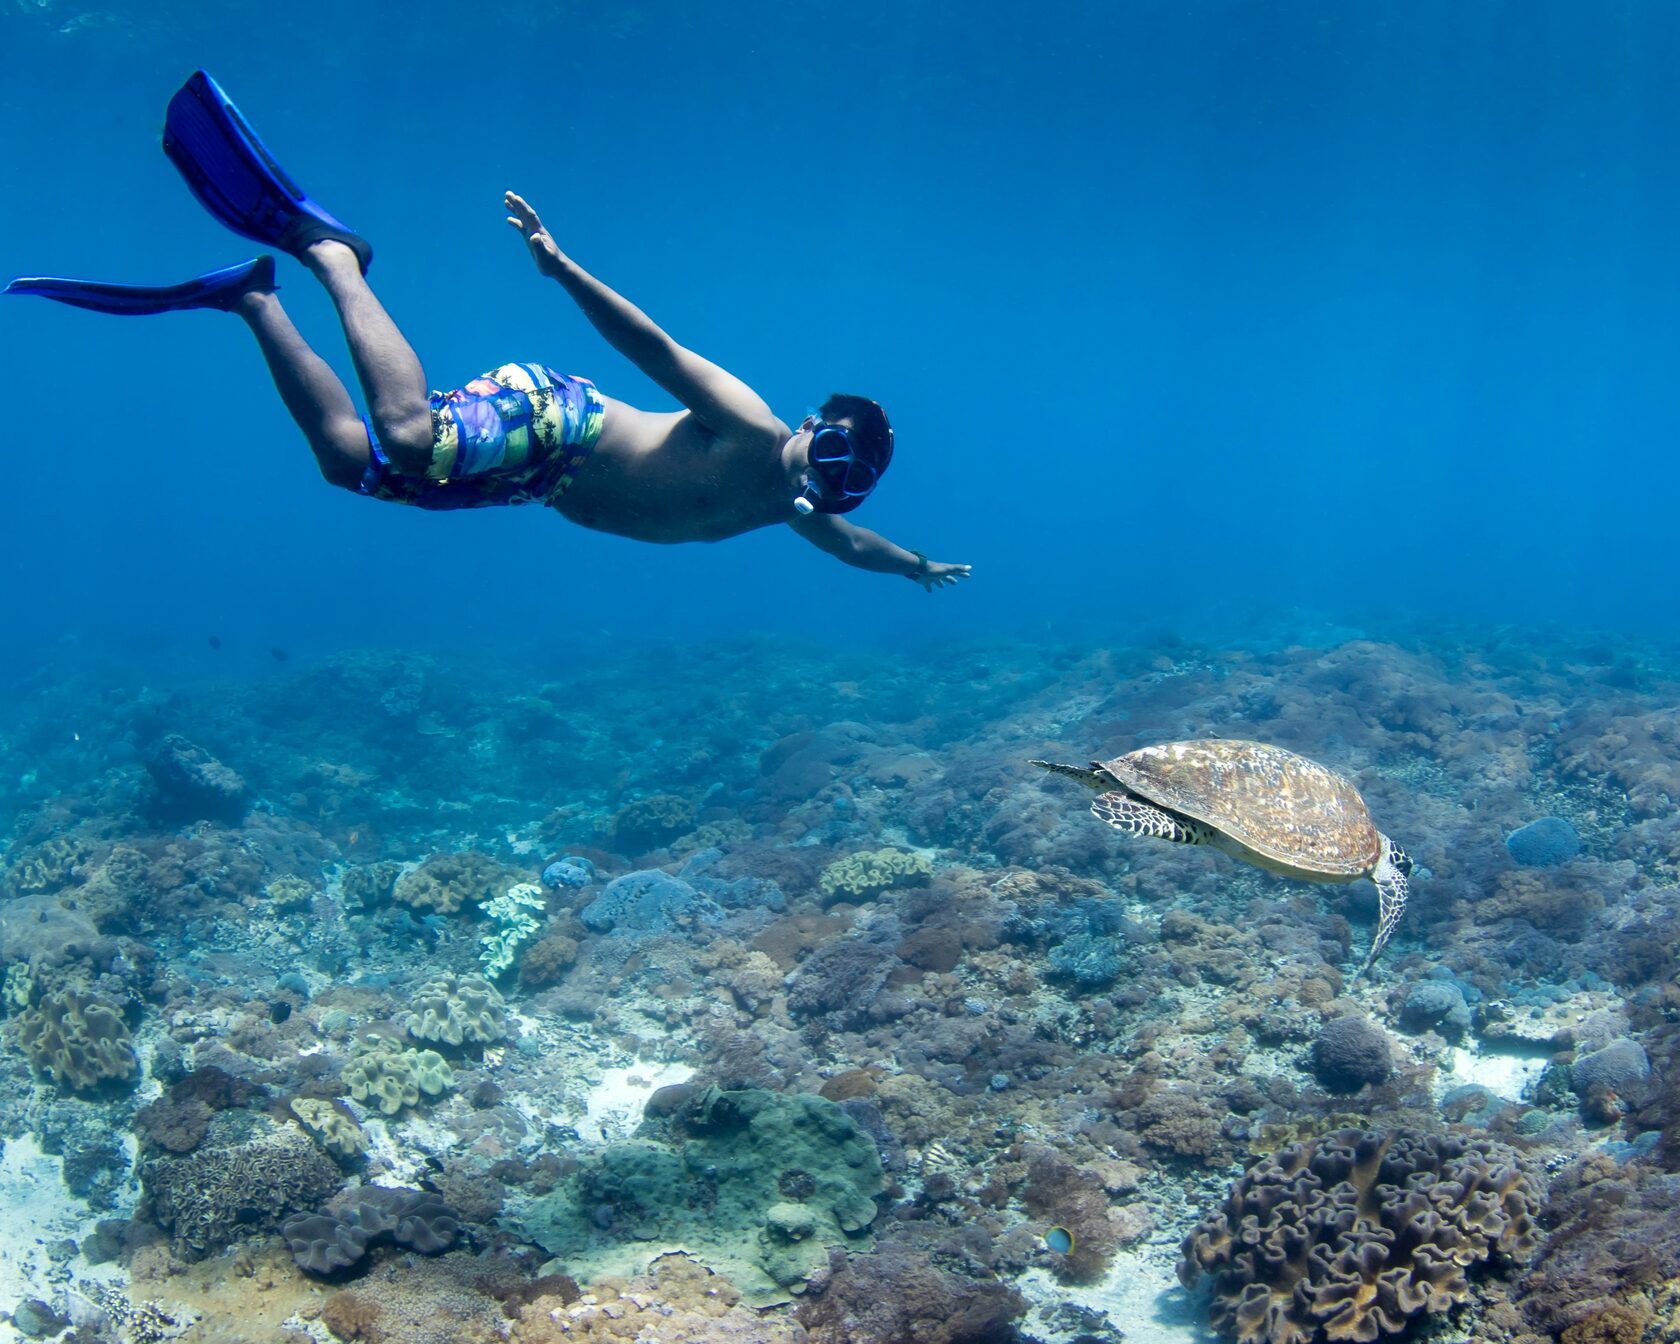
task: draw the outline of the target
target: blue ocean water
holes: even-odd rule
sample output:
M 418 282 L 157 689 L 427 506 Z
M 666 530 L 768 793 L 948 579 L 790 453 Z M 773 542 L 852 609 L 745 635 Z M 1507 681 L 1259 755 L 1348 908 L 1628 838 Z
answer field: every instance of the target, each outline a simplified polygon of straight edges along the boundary
M 40 1236 L 0 1241 L 0 1337 L 153 1338 L 145 1313 L 337 1337 L 542 1344 L 609 1331 L 577 1291 L 640 1275 L 625 1308 L 764 1344 L 1208 1339 L 1243 1277 L 1218 1251 L 1253 1161 L 1322 1174 L 1379 1144 L 1392 1179 L 1495 1192 L 1498 1218 L 1440 1205 L 1512 1302 L 1447 1292 L 1466 1337 L 1525 1344 L 1585 1322 L 1606 1338 L 1680 1293 L 1680 820 L 1680 559 L 1673 542 L 1679 432 L 1680 9 L 1657 0 L 1342 4 L 1197 0 L 1066 3 L 368 4 L 284 16 L 252 0 L 0 0 L 0 271 L 164 284 L 254 253 L 200 210 L 158 148 L 164 105 L 193 68 L 212 70 L 307 190 L 373 240 L 372 283 L 442 389 L 511 359 L 553 364 L 639 406 L 675 408 L 534 269 L 500 202 L 523 192 L 574 259 L 796 421 L 835 390 L 879 398 L 897 428 L 894 466 L 853 520 L 975 575 L 947 592 L 846 568 L 777 527 L 715 545 L 649 546 L 584 530 L 539 507 L 428 514 L 325 486 L 240 323 L 216 312 L 119 321 L 23 298 L 0 301 L 7 412 L 0 695 L 0 1201 Z M 1344 771 L 1411 862 L 1411 905 L 1369 979 L 1353 982 L 1380 912 L 1371 883 L 1319 887 L 1098 825 L 1078 784 L 1029 766 L 1213 737 L 1266 739 Z M 281 295 L 308 337 L 355 388 L 331 305 L 286 257 Z M 680 1240 L 695 1260 L 650 1270 L 642 1249 Z M 1598 1258 L 1604 1225 L 1645 1257 Z M 744 1299 L 717 1313 L 713 1271 Z
M 865 391 L 894 417 L 900 452 L 885 486 L 857 519 L 931 555 L 974 563 L 975 582 L 941 599 L 836 566 L 785 535 L 656 550 L 572 530 L 538 511 L 438 518 L 378 507 L 322 487 L 243 333 L 211 315 L 126 324 L 16 300 L 0 316 L 0 360 L 12 374 L 6 622 L 22 645 L 68 633 L 196 652 L 205 631 L 264 645 L 494 641 L 506 629 L 700 635 L 753 628 L 851 640 L 1113 617 L 1192 621 L 1212 607 L 1580 622 L 1668 633 L 1679 585 L 1664 512 L 1675 485 L 1677 103 L 1668 76 L 1680 21 L 1666 4 L 1080 5 L 804 4 L 549 6 L 486 14 L 452 5 L 355 5 L 328 23 L 279 19 L 255 4 L 111 7 L 15 0 L 5 10 L 0 269 L 165 281 L 251 254 L 197 209 L 156 147 L 164 102 L 195 64 L 217 73 L 303 184 L 376 240 L 376 287 L 444 388 L 508 358 L 545 360 L 650 407 L 669 404 L 536 275 L 501 218 L 500 191 L 515 186 L 545 210 L 571 253 L 689 344 L 741 375 L 790 419 L 834 389 Z M 295 266 L 283 293 L 325 355 L 349 372 L 329 309 Z

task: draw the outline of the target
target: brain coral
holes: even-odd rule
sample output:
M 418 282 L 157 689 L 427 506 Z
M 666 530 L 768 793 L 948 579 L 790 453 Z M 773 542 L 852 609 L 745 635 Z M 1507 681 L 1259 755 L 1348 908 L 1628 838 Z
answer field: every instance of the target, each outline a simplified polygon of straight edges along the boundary
M 1178 1277 L 1190 1288 L 1204 1271 L 1214 1278 L 1210 1320 L 1242 1344 L 1313 1344 L 1342 1340 L 1370 1341 L 1402 1331 L 1417 1314 L 1443 1312 L 1469 1295 L 1465 1270 L 1489 1258 L 1525 1256 L 1539 1240 L 1534 1220 L 1542 1196 L 1509 1149 L 1487 1140 L 1396 1130 L 1376 1132 L 1346 1129 L 1283 1149 L 1258 1161 L 1233 1184 L 1221 1208 L 1207 1216 L 1182 1243 Z
M 51 1075 L 54 1081 L 78 1091 L 87 1090 L 108 1079 L 128 1079 L 137 1068 L 129 1031 L 118 1011 L 72 988 L 45 995 L 36 1008 L 19 1016 L 15 1025 L 17 1043 L 37 1070 Z
M 339 1188 L 343 1179 L 337 1165 L 297 1128 L 291 1126 L 234 1147 L 198 1152 L 186 1157 L 160 1157 L 146 1166 L 143 1180 L 158 1223 L 174 1233 L 179 1244 L 194 1255 L 209 1254 L 243 1235 L 273 1230 L 288 1213 L 318 1204 Z
M 506 880 L 506 874 L 499 864 L 486 856 L 470 852 L 436 854 L 397 879 L 393 888 L 394 899 L 415 909 L 443 914 L 451 914 L 459 910 L 464 903 L 485 900 L 499 893 Z
M 413 1010 L 406 1021 L 409 1034 L 419 1040 L 456 1046 L 466 1043 L 482 1045 L 501 1040 L 507 1033 L 504 999 L 490 982 L 480 977 L 444 974 L 424 982 L 413 994 Z
M 903 850 L 884 848 L 876 851 L 856 853 L 828 865 L 819 879 L 819 889 L 824 905 L 844 901 L 859 903 L 870 900 L 895 887 L 926 885 L 932 874 L 932 864 L 924 856 Z

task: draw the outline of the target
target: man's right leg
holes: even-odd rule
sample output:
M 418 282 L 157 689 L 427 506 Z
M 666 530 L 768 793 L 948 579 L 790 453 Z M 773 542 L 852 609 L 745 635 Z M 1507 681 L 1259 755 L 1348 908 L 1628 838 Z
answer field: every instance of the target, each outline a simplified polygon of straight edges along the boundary
M 286 406 L 314 452 L 324 477 L 333 485 L 356 490 L 371 459 L 367 433 L 347 390 L 328 364 L 307 345 L 272 291 L 251 291 L 242 296 L 235 311 L 247 322 L 257 339 L 274 382 Z
M 434 433 L 427 383 L 417 355 L 366 282 L 355 254 L 341 242 L 323 240 L 308 247 L 301 258 L 327 291 L 338 313 L 381 449 L 397 474 L 425 478 L 433 463 Z

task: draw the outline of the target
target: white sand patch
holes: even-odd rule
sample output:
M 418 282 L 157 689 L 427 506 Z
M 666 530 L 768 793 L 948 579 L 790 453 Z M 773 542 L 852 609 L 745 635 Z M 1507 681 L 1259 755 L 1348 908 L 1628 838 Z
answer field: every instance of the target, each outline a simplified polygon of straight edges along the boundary
M 1442 1057 L 1435 1081 L 1435 1094 L 1437 1102 L 1455 1088 L 1468 1085 L 1484 1086 L 1496 1096 L 1509 1101 L 1519 1101 L 1533 1088 L 1545 1066 L 1546 1058 L 1542 1056 L 1493 1050 L 1474 1044 L 1468 1047 L 1450 1046 Z
M 1126 1344 L 1214 1344 L 1216 1338 L 1206 1329 L 1204 1304 L 1183 1289 L 1176 1278 L 1176 1253 L 1162 1246 L 1144 1246 L 1119 1250 L 1107 1276 L 1098 1284 L 1078 1286 L 1060 1284 L 1047 1270 L 1033 1268 L 1012 1281 L 1032 1306 L 1025 1322 L 1029 1335 L 1048 1344 L 1066 1337 L 1066 1333 L 1046 1324 L 1043 1314 L 1066 1302 L 1106 1314 L 1108 1323 L 1123 1333 Z
M 63 1288 L 76 1280 L 117 1280 L 125 1276 L 115 1263 L 95 1267 L 78 1258 L 56 1264 L 48 1254 L 47 1246 L 70 1238 L 78 1242 L 94 1232 L 100 1216 L 122 1217 L 131 1212 L 135 1191 L 125 1188 L 118 1206 L 102 1216 L 69 1192 L 63 1184 L 61 1159 L 43 1153 L 34 1134 L 6 1140 L 0 1158 L 0 1283 L 0 1307 L 11 1311 L 21 1299 L 36 1297 L 63 1308 Z M 0 1325 L 0 1339 L 9 1327 Z
M 610 1067 L 590 1092 L 585 1116 L 576 1126 L 579 1135 L 585 1142 L 610 1143 L 628 1137 L 640 1123 L 647 1099 L 660 1088 L 685 1082 L 693 1075 L 693 1069 L 681 1063 L 637 1062 L 627 1067 Z

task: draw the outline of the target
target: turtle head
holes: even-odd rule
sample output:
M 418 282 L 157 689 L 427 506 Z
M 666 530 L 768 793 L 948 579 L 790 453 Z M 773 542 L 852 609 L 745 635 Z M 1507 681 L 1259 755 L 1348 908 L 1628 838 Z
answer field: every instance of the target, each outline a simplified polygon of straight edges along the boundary
M 1118 783 L 1100 762 L 1092 762 L 1089 768 L 1034 759 L 1028 763 L 1074 779 L 1098 792 L 1113 789 Z
M 1385 836 L 1383 839 L 1389 863 L 1404 876 L 1409 878 L 1412 874 L 1416 865 L 1407 852 L 1398 844 Z

